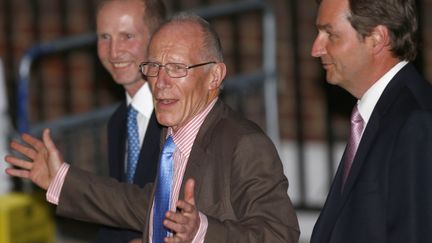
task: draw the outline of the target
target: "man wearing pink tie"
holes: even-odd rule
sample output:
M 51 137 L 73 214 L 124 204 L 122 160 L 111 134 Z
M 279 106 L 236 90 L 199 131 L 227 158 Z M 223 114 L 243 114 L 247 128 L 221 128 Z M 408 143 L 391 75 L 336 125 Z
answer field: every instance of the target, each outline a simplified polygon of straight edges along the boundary
M 409 243 L 432 242 L 432 167 L 432 86 L 421 77 L 412 63 L 417 53 L 416 37 L 417 23 L 415 0 L 321 0 L 316 21 L 318 33 L 312 48 L 312 56 L 320 58 L 328 82 L 343 88 L 359 100 L 353 110 L 351 121 L 351 135 L 324 206 L 314 228 L 310 243 Z

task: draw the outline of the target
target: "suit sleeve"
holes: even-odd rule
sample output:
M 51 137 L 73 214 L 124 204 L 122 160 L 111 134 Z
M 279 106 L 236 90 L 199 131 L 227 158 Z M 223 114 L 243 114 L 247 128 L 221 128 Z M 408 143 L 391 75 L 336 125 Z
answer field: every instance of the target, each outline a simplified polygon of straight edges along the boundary
M 418 112 L 411 116 L 403 127 L 397 140 L 397 144 L 391 159 L 392 166 L 390 167 L 388 184 L 389 190 L 387 222 L 388 222 L 388 242 L 402 242 L 406 243 L 425 242 L 432 242 L 432 206 L 432 117 L 432 113 L 428 112 Z
M 299 230 L 297 218 L 287 193 L 288 187 L 288 182 L 283 173 L 282 165 L 277 152 L 272 142 L 263 133 L 254 133 L 245 135 L 241 138 L 236 146 L 232 155 L 230 181 L 231 206 L 235 214 L 236 219 L 223 220 L 219 218 L 208 216 L 208 227 L 205 243 L 236 242 L 251 243 L 274 242 L 298 242 L 299 234 Z
M 71 167 L 66 177 L 60 196 L 59 203 L 57 207 L 57 213 L 62 216 L 89 222 L 102 224 L 115 227 L 133 229 L 133 230 L 142 231 L 145 224 L 151 191 L 151 184 L 147 184 L 144 189 L 132 184 L 120 183 L 116 180 L 111 178 L 97 176 L 88 172 L 75 168 Z

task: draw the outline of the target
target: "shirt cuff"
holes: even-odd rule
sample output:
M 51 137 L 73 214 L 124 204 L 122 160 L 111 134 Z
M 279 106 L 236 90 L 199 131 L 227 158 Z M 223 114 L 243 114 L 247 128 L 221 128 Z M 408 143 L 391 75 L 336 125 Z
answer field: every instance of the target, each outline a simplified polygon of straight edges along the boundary
M 63 185 L 65 180 L 66 175 L 69 169 L 70 165 L 66 163 L 63 163 L 54 178 L 51 182 L 49 186 L 46 194 L 46 198 L 49 203 L 53 204 L 58 205 L 61 191 Z
M 200 225 L 196 234 L 193 240 L 192 239 L 192 243 L 202 243 L 204 242 L 205 236 L 207 232 L 208 224 L 208 220 L 206 216 L 200 212 L 199 213 L 200 221 Z

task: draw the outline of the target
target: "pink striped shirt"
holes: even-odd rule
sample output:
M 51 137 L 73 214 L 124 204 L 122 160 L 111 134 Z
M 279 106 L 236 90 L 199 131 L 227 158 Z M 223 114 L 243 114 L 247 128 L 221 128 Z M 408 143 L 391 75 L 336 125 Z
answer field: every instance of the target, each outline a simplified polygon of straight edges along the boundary
M 193 118 L 184 126 L 180 128 L 175 132 L 170 128 L 168 128 L 167 136 L 172 135 L 174 142 L 176 145 L 176 149 L 174 153 L 174 162 L 173 189 L 171 197 L 171 203 L 170 207 L 171 211 L 176 211 L 176 204 L 178 200 L 184 174 L 193 144 L 201 126 L 208 114 L 215 104 L 218 98 L 216 98 L 199 114 Z M 59 198 L 61 191 L 69 166 L 67 163 L 64 163 L 49 186 L 46 196 L 47 197 L 47 201 L 53 204 L 58 205 Z M 200 243 L 204 242 L 205 235 L 207 231 L 208 223 L 207 217 L 199 211 L 200 223 L 199 229 L 192 242 L 195 243 Z M 149 225 L 149 242 L 152 243 L 152 236 L 153 206 L 152 208 Z
M 200 128 L 205 119 L 217 100 L 215 99 L 199 114 L 190 120 L 187 124 L 180 128 L 175 132 L 170 128 L 168 128 L 167 138 L 170 134 L 171 135 L 176 145 L 176 149 L 174 153 L 174 160 L 173 189 L 171 197 L 171 203 L 170 207 L 171 211 L 176 211 L 176 204 L 178 200 L 183 178 L 189 157 L 194 142 Z M 197 233 L 192 243 L 199 243 L 204 242 L 205 235 L 207 230 L 208 222 L 206 216 L 200 212 L 199 214 L 200 218 L 200 225 Z M 152 232 L 153 210 L 152 210 L 150 219 L 149 230 L 149 242 L 152 243 Z

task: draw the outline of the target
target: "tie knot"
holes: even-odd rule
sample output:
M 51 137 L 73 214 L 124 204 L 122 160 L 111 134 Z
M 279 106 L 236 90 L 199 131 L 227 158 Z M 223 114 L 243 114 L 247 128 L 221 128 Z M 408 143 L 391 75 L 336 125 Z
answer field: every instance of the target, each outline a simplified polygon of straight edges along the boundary
M 136 118 L 138 113 L 138 111 L 131 105 L 129 105 L 128 108 L 128 117 L 132 118 Z
M 172 136 L 169 136 L 166 140 L 164 145 L 163 148 L 163 153 L 174 153 L 176 146 L 173 140 Z
M 363 123 L 363 119 L 357 107 L 357 104 L 353 109 L 351 116 L 351 122 L 352 124 L 356 124 Z

